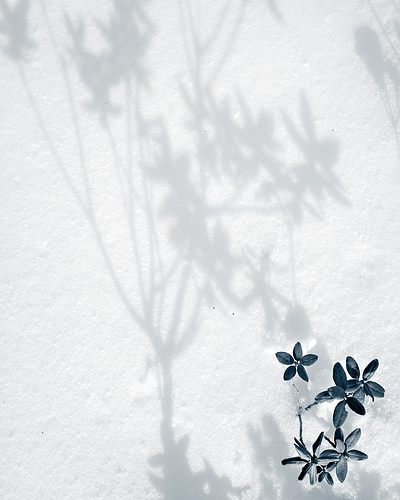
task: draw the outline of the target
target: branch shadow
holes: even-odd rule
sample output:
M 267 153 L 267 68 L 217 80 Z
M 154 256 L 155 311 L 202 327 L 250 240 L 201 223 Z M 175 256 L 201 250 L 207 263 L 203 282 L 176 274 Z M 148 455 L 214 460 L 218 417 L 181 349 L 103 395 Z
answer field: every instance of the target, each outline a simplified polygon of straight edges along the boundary
M 284 20 L 283 16 L 279 8 L 276 0 L 266 0 L 268 7 L 270 11 L 276 18 L 278 20 L 281 22 L 285 21 Z
M 376 23 L 376 29 L 365 23 L 354 28 L 355 51 L 364 63 L 367 70 L 373 79 L 376 85 L 388 118 L 394 133 L 398 150 L 400 155 L 400 138 L 399 133 L 400 121 L 400 11 L 395 9 L 391 20 L 388 23 L 384 18 L 369 0 L 368 4 L 374 16 Z
M 173 369 L 175 361 L 192 345 L 200 330 L 202 305 L 205 301 L 217 305 L 225 314 L 234 306 L 244 311 L 259 303 L 264 314 L 266 335 L 273 345 L 277 341 L 309 340 L 314 336 L 310 318 L 298 298 L 294 231 L 308 216 L 324 221 L 324 205 L 329 199 L 348 208 L 344 187 L 333 169 L 339 159 L 339 141 L 318 136 L 310 102 L 304 90 L 299 95 L 300 121 L 282 110 L 280 115 L 265 109 L 252 110 L 245 97 L 237 88 L 235 98 L 219 95 L 213 88 L 239 31 L 245 2 L 241 3 L 227 38 L 227 48 L 211 66 L 212 51 L 232 6 L 230 0 L 225 2 L 213 33 L 203 41 L 199 35 L 195 18 L 188 5 L 181 5 L 181 28 L 188 38 L 188 64 L 191 81 L 178 83 L 195 146 L 178 153 L 165 116 L 146 118 L 141 98 L 151 87 L 150 73 L 146 63 L 146 52 L 157 29 L 144 8 L 145 2 L 114 0 L 108 22 L 95 20 L 105 44 L 98 52 L 90 49 L 86 20 L 65 15 L 65 26 L 71 42 L 59 59 L 79 150 L 81 175 L 79 184 L 74 180 L 54 144 L 22 70 L 21 75 L 47 143 L 66 182 L 89 222 L 113 283 L 135 326 L 139 327 L 152 346 L 158 372 L 158 393 L 161 409 L 160 437 L 162 450 L 148 459 L 150 481 L 164 500 L 242 498 L 249 486 L 234 486 L 228 476 L 219 476 L 204 456 L 204 470 L 193 471 L 187 456 L 191 436 L 177 437 L 174 428 Z M 82 105 L 98 118 L 114 157 L 113 173 L 118 179 L 122 204 L 131 240 L 134 290 L 124 281 L 108 244 L 96 197 L 90 188 L 91 171 L 85 153 L 85 141 L 79 123 L 79 115 L 66 60 L 71 61 L 89 96 Z M 230 225 L 236 218 L 255 216 L 265 220 L 278 219 L 287 235 L 287 259 L 284 272 L 290 286 L 281 288 L 276 278 L 279 271 L 274 262 L 274 248 L 259 248 L 243 242 L 236 251 Z M 286 448 L 277 423 L 268 415 L 263 418 L 263 431 L 249 428 L 249 437 L 255 450 L 264 495 L 271 489 L 269 473 L 283 483 L 283 491 L 290 496 L 293 492 L 284 472 L 272 462 Z M 287 139 L 298 151 L 301 160 L 293 165 L 285 159 L 285 140 L 277 138 L 277 121 L 283 124 Z M 114 137 L 112 121 L 117 118 L 126 120 L 126 153 Z M 7 54 L 17 60 L 27 41 Z M 160 204 L 151 195 L 153 188 L 163 188 Z M 125 90 L 125 101 L 118 101 L 114 95 L 117 88 Z M 323 360 L 329 358 L 317 338 L 318 353 Z M 157 223 L 160 219 L 167 228 L 165 239 Z M 270 444 L 264 445 L 262 434 L 269 433 L 271 428 Z M 216 184 L 222 197 L 209 196 Z M 22 4 L 26 18 L 29 1 L 20 0 Z M 146 229 L 142 235 L 137 234 L 144 221 Z

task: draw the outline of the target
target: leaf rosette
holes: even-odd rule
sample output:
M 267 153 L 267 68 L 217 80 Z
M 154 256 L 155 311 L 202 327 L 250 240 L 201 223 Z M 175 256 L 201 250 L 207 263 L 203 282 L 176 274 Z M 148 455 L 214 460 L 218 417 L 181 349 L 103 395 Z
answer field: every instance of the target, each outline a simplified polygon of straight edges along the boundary
M 352 395 L 352 390 L 349 391 L 349 387 L 346 374 L 341 364 L 338 361 L 333 368 L 333 379 L 336 385 L 329 388 L 327 390 L 320 393 L 315 397 L 316 402 L 330 401 L 335 399 L 340 400 L 336 406 L 333 415 L 333 421 L 335 428 L 341 427 L 346 420 L 348 415 L 347 406 L 354 412 L 360 415 L 365 415 L 366 411 L 361 401 L 355 395 Z
M 314 354 L 307 354 L 303 356 L 303 350 L 300 342 L 297 342 L 293 349 L 293 355 L 286 352 L 277 352 L 275 355 L 279 362 L 284 365 L 288 365 L 283 375 L 283 379 L 286 381 L 291 380 L 297 373 L 300 378 L 307 382 L 309 381 L 309 377 L 305 368 L 314 364 L 318 360 L 318 356 Z
M 346 357 L 346 367 L 347 371 L 352 378 L 348 382 L 348 390 L 353 392 L 353 397 L 357 398 L 363 404 L 366 396 L 369 396 L 374 402 L 375 398 L 383 398 L 385 394 L 385 389 L 379 384 L 370 380 L 377 370 L 379 366 L 379 362 L 377 358 L 370 362 L 363 371 L 362 377 L 360 380 L 360 369 L 355 359 L 350 356 Z

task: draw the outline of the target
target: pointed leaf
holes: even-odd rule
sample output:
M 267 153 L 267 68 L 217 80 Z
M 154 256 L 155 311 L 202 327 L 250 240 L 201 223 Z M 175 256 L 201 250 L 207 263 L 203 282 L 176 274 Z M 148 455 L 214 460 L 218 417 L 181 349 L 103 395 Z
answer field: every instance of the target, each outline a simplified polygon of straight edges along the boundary
M 313 485 L 314 485 L 317 480 L 317 470 L 315 465 L 313 465 L 310 469 L 309 474 L 310 484 Z
M 285 381 L 291 380 L 295 375 L 296 373 L 296 367 L 294 366 L 289 366 L 285 371 L 283 377 Z
M 297 464 L 306 462 L 308 461 L 304 459 L 299 457 L 291 457 L 293 458 L 288 458 L 281 461 L 282 465 L 297 465 Z
M 305 442 L 300 441 L 296 438 L 294 438 L 295 443 L 294 445 L 299 452 L 308 459 L 311 459 L 311 454 L 307 449 L 304 443 Z
M 295 444 L 297 444 L 299 446 L 304 448 L 305 450 L 306 448 L 305 443 L 299 440 L 295 437 L 294 438 Z
M 359 400 L 353 397 L 349 397 L 348 399 L 347 397 L 347 403 L 351 410 L 360 415 L 365 415 L 366 412 L 364 407 L 359 401 Z
M 368 457 L 366 454 L 360 451 L 356 450 L 351 450 L 347 452 L 350 459 L 353 459 L 358 461 L 367 459 Z
M 363 373 L 363 380 L 365 381 L 370 379 L 374 374 L 378 368 L 379 364 L 379 363 L 378 359 L 375 359 L 371 361 L 364 370 Z
M 309 378 L 308 379 L 308 375 L 304 367 L 300 364 L 298 365 L 297 366 L 297 372 L 300 377 L 301 378 L 305 381 L 308 382 Z
M 325 473 L 324 471 L 320 473 L 318 477 L 318 482 L 322 482 L 326 475 L 326 471 Z
M 300 455 L 307 460 L 310 460 L 312 457 L 308 450 L 304 447 L 305 446 L 295 444 L 294 446 Z
M 333 399 L 331 395 L 330 395 L 328 391 L 323 391 L 315 396 L 315 401 L 319 402 L 331 400 Z
M 348 467 L 346 458 L 342 455 L 339 461 L 336 466 L 336 472 L 338 480 L 343 483 L 347 475 Z
M 318 356 L 314 354 L 307 354 L 301 358 L 301 364 L 305 366 L 310 366 L 314 364 L 318 359 Z
M 345 441 L 346 447 L 347 445 L 347 450 L 348 450 L 354 446 L 355 446 L 359 439 L 361 435 L 361 429 L 359 428 L 357 428 L 351 432 L 347 437 Z
M 340 455 L 337 451 L 332 449 L 333 450 L 324 450 L 318 457 L 318 462 L 322 464 L 328 464 L 331 462 L 335 462 L 339 460 L 340 456 Z
M 333 386 L 333 387 L 328 388 L 328 392 L 331 396 L 332 398 L 337 399 L 343 399 L 346 397 L 346 393 L 344 389 L 341 387 L 337 386 Z
M 275 354 L 279 362 L 285 365 L 290 365 L 294 363 L 294 359 L 293 358 L 289 353 L 285 352 L 278 352 Z
M 302 469 L 302 470 L 299 476 L 298 475 L 298 480 L 303 480 L 306 475 L 309 471 L 311 469 L 312 465 L 311 463 L 307 463 Z
M 358 365 L 354 358 L 350 357 L 349 355 L 346 359 L 346 368 L 350 376 L 354 379 L 359 379 L 360 375 L 360 370 Z
M 369 381 L 364 385 L 368 386 L 374 396 L 378 398 L 383 398 L 385 393 L 385 389 L 379 384 L 375 382 L 371 381 Z
M 337 404 L 337 405 L 334 411 L 333 418 L 333 422 L 335 427 L 341 427 L 345 421 L 347 417 L 348 413 L 346 409 L 346 401 L 342 401 Z
M 337 441 L 341 441 L 344 442 L 344 435 L 343 431 L 340 427 L 336 429 L 335 432 L 334 437 L 335 443 L 336 445 Z
M 297 342 L 294 347 L 293 350 L 293 354 L 294 358 L 298 361 L 300 361 L 303 355 L 302 347 L 300 342 Z
M 315 455 L 318 455 L 320 446 L 321 446 L 323 440 L 324 434 L 324 432 L 321 432 L 315 442 L 314 442 L 312 447 L 314 456 Z
M 344 370 L 342 366 L 338 361 L 334 366 L 333 371 L 333 379 L 336 385 L 343 388 L 345 391 L 347 387 L 347 378 Z

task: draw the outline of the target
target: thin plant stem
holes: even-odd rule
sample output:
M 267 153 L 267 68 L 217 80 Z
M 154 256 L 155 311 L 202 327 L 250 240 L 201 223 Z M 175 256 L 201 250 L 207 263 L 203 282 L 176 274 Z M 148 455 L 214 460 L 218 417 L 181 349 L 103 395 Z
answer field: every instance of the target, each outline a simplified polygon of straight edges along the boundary
M 302 418 L 303 408 L 301 404 L 300 395 L 298 390 L 294 382 L 292 380 L 292 384 L 294 388 L 296 395 L 298 407 L 298 411 L 297 415 L 299 420 L 299 438 L 300 442 L 304 444 L 303 439 L 303 425 Z

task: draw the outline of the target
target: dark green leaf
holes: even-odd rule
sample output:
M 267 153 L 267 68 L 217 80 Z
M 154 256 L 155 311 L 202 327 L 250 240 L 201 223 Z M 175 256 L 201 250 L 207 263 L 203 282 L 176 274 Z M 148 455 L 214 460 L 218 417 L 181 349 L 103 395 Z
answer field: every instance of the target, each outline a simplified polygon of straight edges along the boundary
M 301 358 L 301 363 L 305 366 L 310 366 L 314 364 L 318 359 L 318 356 L 314 354 L 307 354 Z
M 331 396 L 328 391 L 323 391 L 315 396 L 315 401 L 319 402 L 332 400 L 333 399 Z
M 323 440 L 324 434 L 324 432 L 321 432 L 316 440 L 313 444 L 312 449 L 313 447 L 313 453 L 314 455 L 318 455 L 319 451 L 319 449 Z
M 349 397 L 348 399 L 347 397 L 347 403 L 351 410 L 360 415 L 365 415 L 365 409 L 363 405 L 359 402 L 359 400 L 353 397 Z
M 360 370 L 358 365 L 354 358 L 350 357 L 349 355 L 346 359 L 346 368 L 350 376 L 355 379 L 359 379 L 360 374 Z
M 333 399 L 344 399 L 346 395 L 346 394 L 345 390 L 341 387 L 337 386 L 333 386 L 333 387 L 328 388 L 328 392 Z
M 297 372 L 300 377 L 301 378 L 305 381 L 308 382 L 309 379 L 306 371 L 304 367 L 300 364 L 301 365 L 297 365 Z
M 332 476 L 329 472 L 326 472 L 326 474 L 325 478 L 327 483 L 332 486 L 334 483 Z
M 370 379 L 374 374 L 378 368 L 379 364 L 379 363 L 378 359 L 375 359 L 371 361 L 364 370 L 363 373 L 363 380 L 365 381 Z
M 328 464 L 328 463 L 337 461 L 340 457 L 340 455 L 337 451 L 332 449 L 333 450 L 324 450 L 318 457 L 318 461 L 323 464 Z
M 294 347 L 293 350 L 293 354 L 294 358 L 298 361 L 300 361 L 303 355 L 302 347 L 300 342 L 297 342 Z
M 347 387 L 347 378 L 344 370 L 342 366 L 338 361 L 334 366 L 333 371 L 333 379 L 336 385 L 343 388 L 345 391 Z
M 326 472 L 322 472 L 319 474 L 318 481 L 318 482 L 322 482 L 326 475 Z
M 283 377 L 285 381 L 291 380 L 295 375 L 296 373 L 296 367 L 294 366 L 289 366 L 285 371 Z
M 332 462 L 328 464 L 325 469 L 327 471 L 333 471 L 331 470 L 335 469 L 337 462 Z
M 335 427 L 341 427 L 345 421 L 347 417 L 348 413 L 346 409 L 346 401 L 342 401 L 337 404 L 337 405 L 334 411 L 333 418 L 333 422 Z
M 288 458 L 281 461 L 282 465 L 293 465 L 306 462 L 308 461 L 304 459 L 299 457 L 294 457 L 292 458 Z
M 347 452 L 350 459 L 353 459 L 358 461 L 367 459 L 368 457 L 366 454 L 360 451 L 356 450 L 351 450 Z
M 366 382 L 363 387 L 366 397 L 367 396 L 371 397 L 371 398 L 374 402 L 374 396 L 368 385 L 368 382 Z
M 359 388 L 361 384 L 362 383 L 358 380 L 354 379 L 351 379 L 347 381 L 347 391 L 352 392 L 353 392 Z
M 295 443 L 294 445 L 296 449 L 299 453 L 302 456 L 307 459 L 311 459 L 311 457 L 312 457 L 310 453 L 306 448 L 303 443 L 302 443 L 295 438 Z
M 361 435 L 361 429 L 359 428 L 357 428 L 351 432 L 347 437 L 345 441 L 345 443 L 347 447 L 348 450 L 354 446 L 355 446 L 359 439 Z
M 302 470 L 299 476 L 298 475 L 298 480 L 303 480 L 306 475 L 309 471 L 311 469 L 312 465 L 311 463 L 307 463 L 302 469 Z
M 371 381 L 369 381 L 364 385 L 368 386 L 374 396 L 378 398 L 383 398 L 385 393 L 385 389 L 379 384 L 375 382 Z
M 340 482 L 344 482 L 345 479 L 347 475 L 348 468 L 347 461 L 344 455 L 342 455 L 339 461 L 336 466 L 336 471 L 337 477 Z
M 365 397 L 365 393 L 364 388 L 362 385 L 358 390 L 354 392 L 353 397 L 357 399 L 362 404 L 364 403 Z
M 310 484 L 313 485 L 314 485 L 317 480 L 317 471 L 315 466 L 314 466 L 310 469 L 309 474 Z
M 338 441 L 344 442 L 344 435 L 343 431 L 340 427 L 335 430 L 334 438 L 335 444 Z
M 278 352 L 275 354 L 279 362 L 285 365 L 290 365 L 294 363 L 294 359 L 293 358 L 289 353 L 285 352 Z
M 303 442 L 299 440 L 295 437 L 294 436 L 294 440 L 295 442 L 298 446 L 306 448 Z

